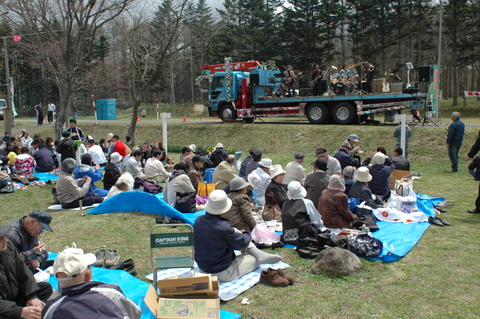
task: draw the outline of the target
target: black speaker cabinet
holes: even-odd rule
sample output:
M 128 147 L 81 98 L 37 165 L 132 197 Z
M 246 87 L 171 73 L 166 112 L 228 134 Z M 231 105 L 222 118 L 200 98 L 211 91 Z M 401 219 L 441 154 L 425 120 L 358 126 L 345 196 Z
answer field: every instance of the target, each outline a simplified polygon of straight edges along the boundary
M 429 83 L 433 82 L 433 71 L 434 71 L 432 66 L 422 66 L 420 67 L 419 68 L 419 82 L 429 82 Z
M 250 85 L 254 86 L 258 86 L 259 84 L 259 74 L 250 74 Z

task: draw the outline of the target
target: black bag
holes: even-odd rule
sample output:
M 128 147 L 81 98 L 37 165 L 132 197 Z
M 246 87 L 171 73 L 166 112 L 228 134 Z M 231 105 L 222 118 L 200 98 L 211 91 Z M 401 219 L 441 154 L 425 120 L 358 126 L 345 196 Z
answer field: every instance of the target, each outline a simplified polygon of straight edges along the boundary
M 196 192 L 186 193 L 179 193 L 177 192 L 176 196 L 175 209 L 183 213 L 191 213 L 196 212 Z
M 351 248 L 352 252 L 360 256 L 373 257 L 379 256 L 383 249 L 383 243 L 379 240 L 368 234 L 360 234 L 350 239 L 349 243 Z
M 51 192 L 52 194 L 53 200 L 55 205 L 56 204 L 60 204 L 60 201 L 58 200 L 56 188 L 54 187 L 53 187 Z
M 5 176 L 7 177 L 3 177 L 0 181 L 0 193 L 11 193 L 15 192 L 15 188 L 14 187 L 11 179 L 10 176 Z
M 359 228 L 365 225 L 365 226 L 370 228 L 370 232 L 374 232 L 379 230 L 379 228 L 376 223 L 376 219 L 374 215 L 373 216 L 373 211 L 369 209 L 357 207 L 357 210 L 355 214 L 359 217 L 358 218 L 354 225 L 355 228 Z

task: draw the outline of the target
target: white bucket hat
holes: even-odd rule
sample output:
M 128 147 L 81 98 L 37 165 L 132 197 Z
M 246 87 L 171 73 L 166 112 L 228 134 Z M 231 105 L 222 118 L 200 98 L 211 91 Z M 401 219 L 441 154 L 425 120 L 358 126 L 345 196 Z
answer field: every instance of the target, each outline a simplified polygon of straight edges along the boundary
M 115 152 L 110 155 L 110 161 L 113 163 L 118 163 L 122 161 L 122 156 L 117 152 Z
M 368 182 L 372 180 L 372 176 L 369 172 L 369 169 L 366 167 L 359 167 L 354 177 L 355 180 L 361 182 Z
M 59 280 L 67 280 L 72 279 L 84 272 L 88 267 L 96 262 L 96 256 L 91 253 L 84 254 L 83 250 L 76 247 L 75 243 L 73 243 L 72 248 L 68 247 L 63 251 L 59 254 L 54 263 L 54 273 L 56 277 L 59 272 L 65 273 L 68 276 L 65 278 L 56 278 Z
M 270 175 L 271 179 L 273 179 L 278 175 L 283 174 L 281 173 L 286 173 L 285 170 L 283 170 L 281 165 L 279 164 L 275 164 L 277 165 L 272 165 L 270 169 Z
M 233 178 L 230 183 L 230 190 L 240 190 L 246 187 L 250 186 L 251 185 L 247 182 L 241 177 L 236 176 L 238 177 Z
M 205 207 L 206 211 L 211 214 L 214 215 L 221 215 L 226 212 L 230 209 L 232 205 L 232 201 L 228 198 L 226 193 L 222 190 L 215 190 L 210 193 L 209 198 Z
M 272 160 L 267 158 L 263 159 L 259 162 L 260 167 L 261 166 L 267 168 L 271 168 L 272 166 Z
M 302 186 L 300 182 L 296 181 L 291 181 L 288 185 L 287 197 L 291 200 L 300 199 L 304 199 L 307 194 L 307 193 L 306 189 Z
M 217 143 L 215 147 L 215 149 L 219 148 L 223 148 L 224 147 L 222 143 Z

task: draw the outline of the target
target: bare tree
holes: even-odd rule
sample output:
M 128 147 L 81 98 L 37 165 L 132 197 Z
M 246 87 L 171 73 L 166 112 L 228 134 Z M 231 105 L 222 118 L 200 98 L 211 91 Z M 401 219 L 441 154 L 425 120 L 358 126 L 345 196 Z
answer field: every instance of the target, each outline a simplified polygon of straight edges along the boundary
M 79 87 L 83 75 L 92 63 L 94 51 L 94 44 L 103 26 L 121 14 L 135 0 L 7 0 L 0 3 L 0 10 L 9 12 L 8 19 L 16 32 L 24 35 L 21 46 L 28 61 L 31 65 L 45 68 L 51 75 L 58 88 L 60 97 L 59 106 L 59 114 L 56 122 L 55 137 L 59 138 L 70 113 L 72 104 L 73 94 Z
M 127 135 L 131 136 L 134 144 L 139 105 L 140 106 L 144 94 L 150 90 L 157 89 L 162 90 L 156 84 L 162 76 L 167 77 L 170 69 L 166 67 L 166 61 L 175 54 L 189 46 L 189 42 L 183 37 L 183 24 L 187 7 L 191 0 L 163 0 L 151 21 L 146 21 L 142 12 L 136 13 L 131 13 L 131 25 L 118 25 L 122 28 L 124 37 L 128 44 L 129 60 L 127 79 L 130 89 L 133 107 L 131 121 Z

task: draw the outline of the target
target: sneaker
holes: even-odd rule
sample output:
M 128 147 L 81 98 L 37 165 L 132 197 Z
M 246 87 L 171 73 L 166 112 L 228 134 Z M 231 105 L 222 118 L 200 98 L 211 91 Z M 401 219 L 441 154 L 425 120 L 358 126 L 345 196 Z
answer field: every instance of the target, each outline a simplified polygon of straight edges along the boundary
M 285 278 L 281 277 L 277 271 L 272 271 L 270 272 L 266 271 L 262 271 L 260 278 L 260 282 L 275 287 L 283 287 L 288 285 L 289 281 Z
M 117 251 L 115 250 L 109 250 L 106 252 L 105 261 L 105 265 L 108 269 L 109 268 L 118 264 L 119 262 L 120 257 Z
M 468 209 L 467 212 L 471 214 L 480 214 L 480 211 L 476 209 Z
M 287 279 L 289 283 L 289 285 L 292 285 L 294 281 L 294 277 L 288 275 L 284 273 L 282 269 L 274 270 L 276 269 L 268 268 L 267 271 L 268 272 L 276 271 L 281 277 Z
M 105 249 L 100 249 L 95 252 L 95 257 L 96 255 L 97 260 L 93 265 L 93 266 L 98 267 L 102 267 L 105 265 L 105 261 L 106 251 Z

